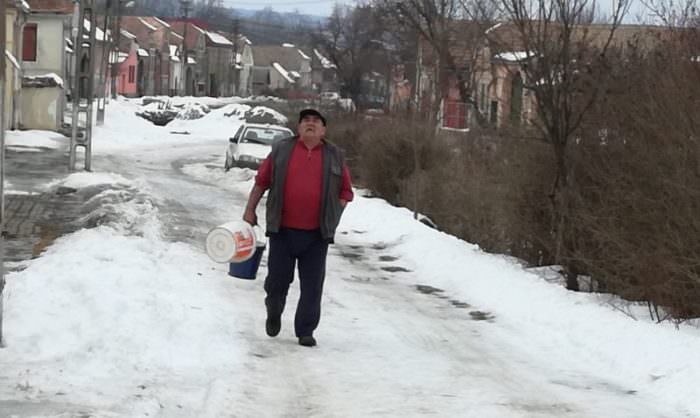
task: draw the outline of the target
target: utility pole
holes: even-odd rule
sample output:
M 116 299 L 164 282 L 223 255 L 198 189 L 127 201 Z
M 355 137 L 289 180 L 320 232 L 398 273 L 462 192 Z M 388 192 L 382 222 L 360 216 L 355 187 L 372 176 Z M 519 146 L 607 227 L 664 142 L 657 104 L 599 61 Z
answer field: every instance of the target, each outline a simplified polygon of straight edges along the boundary
M 105 121 L 105 99 L 107 95 L 105 89 L 107 86 L 107 73 L 109 66 L 109 58 L 111 54 L 113 45 L 112 40 L 113 34 L 107 37 L 107 29 L 110 28 L 112 19 L 112 0 L 108 0 L 105 2 L 102 26 L 102 57 L 100 57 L 100 67 L 98 71 L 99 77 L 97 83 L 97 125 L 102 125 Z
M 239 32 L 240 30 L 239 19 L 235 18 L 233 21 L 233 25 L 232 29 L 233 33 L 233 70 L 234 68 L 233 77 L 233 90 L 232 95 L 235 96 L 238 94 L 240 81 L 240 73 L 241 69 L 238 68 L 238 60 L 237 58 L 238 54 Z
M 1 234 L 4 230 L 5 221 L 4 204 L 4 183 L 5 161 L 5 121 L 4 102 L 6 90 L 5 80 L 6 70 L 6 59 L 5 55 L 6 35 L 6 1 L 0 0 L 0 44 L 3 50 L 0 53 L 0 108 L 2 112 L 0 115 L 0 347 L 4 347 L 3 336 L 3 309 L 5 278 L 4 274 L 5 240 L 4 234 Z
M 110 27 L 112 8 L 112 0 L 106 0 L 104 8 L 102 31 L 103 32 L 102 47 L 102 55 L 100 59 L 99 77 L 97 85 L 98 86 L 97 99 L 97 111 L 96 124 L 101 126 L 104 122 L 105 104 L 107 81 L 108 70 L 111 52 L 113 48 L 112 37 L 113 34 L 108 38 L 107 34 Z
M 189 92 L 191 80 L 189 80 L 187 76 L 188 58 L 187 37 L 188 29 L 188 17 L 191 5 L 190 0 L 180 0 L 180 3 L 183 16 L 184 25 L 184 29 L 182 45 L 182 67 L 183 73 L 182 79 L 184 84 L 183 95 L 188 96 Z
M 112 99 L 116 100 L 118 92 L 117 91 L 117 79 L 119 75 L 119 70 L 120 63 L 119 61 L 120 47 L 121 17 L 122 0 L 115 0 L 114 7 L 115 7 L 112 31 L 112 38 L 114 41 L 112 51 L 114 51 L 115 57 L 115 62 L 111 64 L 110 71 L 111 69 L 111 93 Z
M 74 84 L 72 94 L 72 118 L 69 165 L 69 170 L 74 171 L 77 157 L 77 148 L 84 148 L 84 170 L 91 171 L 91 161 L 92 119 L 94 94 L 96 17 L 94 11 L 94 0 L 81 0 L 77 6 L 74 15 L 74 59 L 73 74 Z M 85 40 L 85 25 L 86 19 L 89 23 L 89 35 Z M 80 128 L 81 116 L 84 121 L 84 127 Z M 81 97 L 85 96 L 84 105 Z

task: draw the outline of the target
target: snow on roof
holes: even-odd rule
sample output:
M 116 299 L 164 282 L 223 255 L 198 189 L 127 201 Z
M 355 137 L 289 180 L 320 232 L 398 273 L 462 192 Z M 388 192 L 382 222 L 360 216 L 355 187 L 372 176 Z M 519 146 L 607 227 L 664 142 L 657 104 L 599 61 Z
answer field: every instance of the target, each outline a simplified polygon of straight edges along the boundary
M 295 71 L 290 71 L 289 74 L 296 79 L 301 78 L 301 76 L 299 72 Z
M 63 87 L 63 79 L 55 73 L 48 73 L 46 74 L 25 75 L 22 77 L 23 81 L 23 86 L 42 87 Z
M 295 45 L 290 43 L 283 43 L 282 46 L 284 47 L 288 47 L 292 48 L 296 46 Z
M 147 22 L 140 17 L 137 17 L 138 20 L 144 25 L 151 30 L 156 31 L 157 29 L 157 28 Z
M 136 39 L 136 36 L 124 29 L 121 29 L 120 27 L 120 33 L 127 38 L 132 39 Z
M 21 1 L 22 8 L 26 11 L 30 11 L 31 9 L 28 3 L 24 0 Z
M 278 63 L 273 61 L 272 66 L 289 82 L 294 84 L 294 80 L 284 68 Z
M 323 68 L 335 68 L 337 67 L 333 64 L 316 49 L 312 50 L 316 56 L 319 60 L 320 61 Z
M 128 58 L 129 54 L 121 51 L 117 52 L 110 52 L 109 62 L 112 63 L 123 63 Z
M 145 57 L 149 56 L 149 52 L 142 48 L 139 48 L 138 51 L 138 55 L 144 57 Z
M 485 31 L 486 34 L 488 34 L 493 31 L 499 28 L 504 23 L 500 22 L 492 26 Z
M 202 34 L 206 34 L 206 31 L 199 27 L 193 24 L 191 24 L 192 27 L 197 30 Z
M 252 42 L 245 36 L 241 36 L 242 40 L 243 38 L 244 43 L 246 43 L 248 45 L 252 45 Z
M 534 54 L 525 51 L 516 51 L 512 52 L 507 52 L 496 54 L 493 58 L 500 59 L 506 61 L 518 62 L 526 59 Z
M 20 70 L 21 68 L 17 60 L 11 52 L 6 49 L 5 50 L 5 54 L 7 58 L 12 64 L 15 68 L 15 69 Z
M 165 27 L 169 28 L 172 26 L 166 22 L 162 20 L 155 16 L 151 17 L 160 24 L 164 26 Z
M 188 56 L 187 59 L 187 64 L 197 64 L 196 60 L 192 57 Z
M 303 59 L 310 60 L 310 57 L 305 54 L 302 50 L 298 50 L 299 54 L 301 55 Z
M 206 32 L 206 34 L 212 42 L 216 44 L 221 45 L 233 46 L 233 43 L 223 36 L 217 33 L 213 32 Z
M 100 30 L 99 24 L 95 29 L 95 39 L 98 41 L 105 41 L 105 35 L 101 28 Z M 84 31 L 86 31 L 86 33 L 84 33 L 84 39 L 88 39 L 89 37 L 89 33 L 91 29 L 90 21 L 88 19 L 84 19 Z M 107 33 L 109 36 L 110 32 L 108 29 Z
M 171 35 L 172 35 L 177 38 L 181 40 L 185 38 L 184 37 L 173 31 L 171 31 Z

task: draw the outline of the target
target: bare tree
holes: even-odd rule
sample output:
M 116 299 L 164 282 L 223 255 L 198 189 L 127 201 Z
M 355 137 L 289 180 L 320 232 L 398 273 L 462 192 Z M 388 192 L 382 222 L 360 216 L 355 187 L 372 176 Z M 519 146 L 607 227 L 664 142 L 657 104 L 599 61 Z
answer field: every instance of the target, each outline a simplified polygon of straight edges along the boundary
M 384 29 L 381 21 L 381 17 L 372 6 L 358 6 L 353 8 L 337 5 L 326 24 L 321 26 L 312 36 L 312 44 L 326 55 L 331 62 L 335 65 L 345 93 L 351 97 L 358 107 L 362 107 L 362 101 L 360 101 L 362 76 L 377 67 L 378 59 L 384 55 L 377 43 L 383 37 Z
M 672 28 L 685 27 L 691 25 L 696 22 L 697 12 L 697 0 L 639 0 L 648 10 L 653 18 L 668 27 Z
M 473 96 L 476 64 L 481 47 L 485 38 L 485 32 L 493 23 L 497 16 L 496 2 L 489 0 L 405 0 L 397 2 L 390 0 L 376 0 L 376 4 L 386 10 L 400 26 L 405 26 L 417 33 L 419 48 L 424 44 L 430 52 L 434 68 L 431 90 L 438 97 L 433 97 L 431 116 L 435 117 L 439 111 L 440 101 L 445 94 L 449 80 L 452 79 L 459 90 L 462 101 L 475 105 Z
M 555 177 L 552 182 L 550 198 L 552 207 L 552 253 L 555 263 L 564 264 L 567 224 L 568 192 L 570 169 L 569 146 L 590 109 L 607 88 L 609 80 L 608 56 L 615 34 L 630 6 L 630 0 L 614 0 L 608 25 L 591 25 L 591 18 L 595 0 L 500 0 L 504 16 L 515 29 L 525 56 L 521 61 L 520 70 L 524 75 L 526 88 L 533 92 L 537 116 L 533 122 L 540 132 L 543 139 L 550 144 L 556 163 Z M 568 265 L 567 276 L 567 288 L 578 291 L 577 271 Z

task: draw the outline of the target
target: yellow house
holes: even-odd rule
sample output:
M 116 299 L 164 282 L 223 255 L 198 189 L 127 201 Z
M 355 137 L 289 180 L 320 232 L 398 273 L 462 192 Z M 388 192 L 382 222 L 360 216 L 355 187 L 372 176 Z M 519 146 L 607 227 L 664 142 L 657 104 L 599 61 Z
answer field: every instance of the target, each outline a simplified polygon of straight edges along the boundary
M 21 64 L 17 57 L 21 57 L 21 42 L 22 30 L 26 17 L 29 12 L 29 7 L 25 0 L 0 0 L 6 2 L 5 29 L 6 33 L 5 54 L 6 58 L 5 93 L 3 115 L 5 124 L 3 125 L 8 129 L 15 129 L 19 127 L 20 121 L 20 113 L 19 100 L 21 88 Z

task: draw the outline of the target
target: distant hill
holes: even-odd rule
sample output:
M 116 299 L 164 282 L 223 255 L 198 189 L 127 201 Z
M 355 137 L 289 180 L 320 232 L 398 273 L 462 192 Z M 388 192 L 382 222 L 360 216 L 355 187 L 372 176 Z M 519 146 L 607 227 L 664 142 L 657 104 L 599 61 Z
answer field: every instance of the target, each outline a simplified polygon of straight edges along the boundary
M 284 43 L 291 43 L 303 45 L 310 43 L 309 34 L 327 21 L 327 17 L 318 16 L 289 12 L 276 12 L 270 7 L 258 10 L 225 7 L 212 9 L 207 7 L 205 1 L 195 1 L 189 16 L 207 23 L 209 30 L 220 30 L 232 33 L 235 27 L 234 20 L 238 20 L 238 31 L 249 38 L 256 45 L 280 45 Z M 135 7 L 127 8 L 122 12 L 126 15 L 153 15 L 164 18 L 179 18 L 183 15 L 177 0 L 140 0 Z

